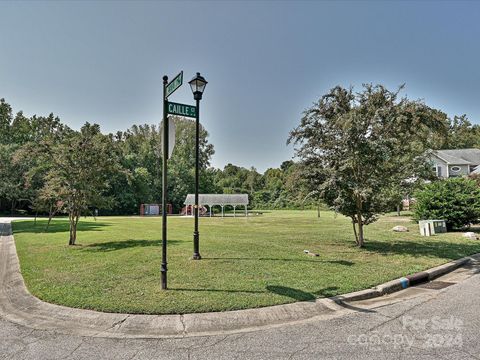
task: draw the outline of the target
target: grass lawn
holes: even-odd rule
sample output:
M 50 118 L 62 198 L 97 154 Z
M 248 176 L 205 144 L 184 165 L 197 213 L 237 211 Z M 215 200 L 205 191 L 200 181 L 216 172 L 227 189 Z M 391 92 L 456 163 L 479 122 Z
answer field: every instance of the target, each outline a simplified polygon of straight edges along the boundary
M 68 246 L 68 220 L 55 219 L 47 232 L 43 232 L 46 221 L 22 221 L 14 222 L 13 228 L 23 276 L 30 292 L 44 301 L 74 307 L 116 312 L 164 314 L 231 310 L 266 306 L 335 295 L 362 289 L 480 251 L 480 242 L 467 240 L 458 233 L 450 233 L 428 238 L 419 236 L 417 225 L 405 217 L 386 216 L 366 228 L 366 247 L 362 249 L 355 248 L 351 224 L 346 218 L 324 211 L 318 219 L 315 211 L 271 211 L 252 218 L 200 218 L 200 248 L 203 259 L 199 261 L 188 260 L 192 253 L 193 218 L 169 217 L 168 274 L 169 291 L 160 290 L 161 234 L 161 218 L 119 217 L 81 218 L 76 246 Z M 396 225 L 404 225 L 410 228 L 410 233 L 393 233 L 390 229 Z M 321 257 L 313 257 L 303 254 L 304 249 L 319 253 Z

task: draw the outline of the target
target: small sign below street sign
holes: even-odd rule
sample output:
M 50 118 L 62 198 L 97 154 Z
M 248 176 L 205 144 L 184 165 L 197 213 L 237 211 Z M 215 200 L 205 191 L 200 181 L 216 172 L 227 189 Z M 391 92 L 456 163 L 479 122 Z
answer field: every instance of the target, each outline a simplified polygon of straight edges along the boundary
M 167 113 L 170 114 L 194 118 L 196 117 L 196 107 L 194 106 L 189 105 L 170 102 L 167 102 Z
M 176 136 L 176 127 L 173 119 L 174 118 L 168 117 L 168 158 L 170 158 L 171 157 L 175 146 Z M 163 134 L 163 121 L 160 127 L 161 134 L 162 132 Z M 162 154 L 163 152 L 163 145 L 161 148 Z
M 182 85 L 183 81 L 183 71 L 181 71 L 166 87 L 166 98 L 167 98 L 177 89 Z

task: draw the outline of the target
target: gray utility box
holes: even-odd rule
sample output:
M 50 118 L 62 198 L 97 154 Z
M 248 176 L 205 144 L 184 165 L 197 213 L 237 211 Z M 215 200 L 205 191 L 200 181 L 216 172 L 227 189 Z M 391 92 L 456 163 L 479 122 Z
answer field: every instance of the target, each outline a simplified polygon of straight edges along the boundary
M 420 234 L 423 236 L 431 236 L 440 233 L 446 233 L 447 231 L 446 224 L 445 220 L 420 220 L 419 222 Z

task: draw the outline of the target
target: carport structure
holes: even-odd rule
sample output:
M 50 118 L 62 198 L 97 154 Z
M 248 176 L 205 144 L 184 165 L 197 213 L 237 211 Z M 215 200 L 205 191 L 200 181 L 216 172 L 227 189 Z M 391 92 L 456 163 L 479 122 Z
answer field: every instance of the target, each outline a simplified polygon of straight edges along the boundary
M 236 217 L 236 206 L 243 206 L 245 211 L 245 216 L 248 217 L 248 209 L 247 209 L 249 201 L 248 198 L 248 194 L 199 194 L 199 206 L 209 206 L 209 216 L 212 217 L 212 206 L 220 206 L 222 210 L 222 217 L 224 217 L 224 210 L 225 206 L 232 206 L 234 211 L 234 217 Z M 192 210 L 195 203 L 195 198 L 194 194 L 188 194 L 186 198 L 184 203 L 187 208 L 186 215 L 188 215 L 188 209 L 191 208 Z M 193 209 L 191 213 L 193 214 Z

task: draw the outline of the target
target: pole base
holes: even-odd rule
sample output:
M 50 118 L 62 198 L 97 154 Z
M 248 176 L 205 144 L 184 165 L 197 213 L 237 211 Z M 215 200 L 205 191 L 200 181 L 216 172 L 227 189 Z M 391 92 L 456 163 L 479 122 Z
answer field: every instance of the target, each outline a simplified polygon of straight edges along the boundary
M 201 260 L 201 256 L 199 252 L 199 233 L 196 229 L 193 234 L 194 251 L 193 255 L 191 259 L 194 260 Z
M 200 254 L 193 254 L 192 258 L 190 259 L 193 260 L 201 260 L 202 258 Z
M 163 290 L 167 290 L 167 276 L 166 271 L 163 271 L 162 269 L 161 276 L 161 289 Z

